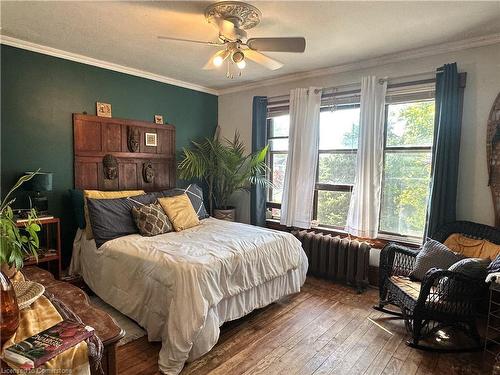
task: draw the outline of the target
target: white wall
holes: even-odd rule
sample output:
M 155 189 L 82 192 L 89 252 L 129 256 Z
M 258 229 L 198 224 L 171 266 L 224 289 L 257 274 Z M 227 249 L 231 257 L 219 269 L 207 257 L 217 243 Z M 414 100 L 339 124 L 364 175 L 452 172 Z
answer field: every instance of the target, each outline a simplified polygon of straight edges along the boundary
M 247 150 L 251 150 L 252 98 L 257 95 L 274 96 L 288 94 L 290 89 L 310 86 L 327 87 L 358 83 L 363 75 L 369 75 L 393 78 L 425 72 L 431 72 L 445 63 L 457 62 L 459 71 L 467 73 L 467 83 L 465 91 L 461 143 L 459 184 L 458 189 L 458 219 L 468 220 L 493 225 L 494 221 L 493 203 L 487 181 L 486 146 L 486 132 L 487 118 L 493 102 L 500 90 L 500 43 L 492 46 L 476 48 L 397 63 L 383 65 L 372 68 L 295 81 L 272 86 L 262 86 L 261 88 L 227 94 L 219 96 L 219 109 L 218 113 L 222 136 L 232 138 L 235 130 L 239 130 L 242 140 L 247 144 Z M 234 205 L 238 207 L 238 221 L 249 222 L 250 213 L 249 206 L 250 199 L 248 194 L 242 193 L 233 198 Z

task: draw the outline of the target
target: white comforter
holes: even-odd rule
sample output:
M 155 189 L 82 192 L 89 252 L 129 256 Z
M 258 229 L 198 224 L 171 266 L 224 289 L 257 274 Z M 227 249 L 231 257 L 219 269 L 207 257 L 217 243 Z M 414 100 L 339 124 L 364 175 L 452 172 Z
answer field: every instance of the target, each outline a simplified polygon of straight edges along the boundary
M 179 374 L 186 361 L 196 359 L 210 350 L 218 340 L 219 328 L 225 321 L 239 318 L 252 310 L 266 305 L 288 294 L 298 292 L 304 281 L 307 268 L 307 260 L 298 240 L 290 234 L 238 223 L 232 223 L 209 218 L 202 221 L 200 226 L 176 233 L 170 233 L 150 238 L 137 235 L 130 235 L 113 240 L 96 249 L 94 241 L 82 241 L 80 248 L 74 250 L 79 254 L 80 271 L 88 284 L 101 298 L 145 327 L 150 340 L 161 340 L 163 344 L 159 358 L 160 371 L 169 374 Z

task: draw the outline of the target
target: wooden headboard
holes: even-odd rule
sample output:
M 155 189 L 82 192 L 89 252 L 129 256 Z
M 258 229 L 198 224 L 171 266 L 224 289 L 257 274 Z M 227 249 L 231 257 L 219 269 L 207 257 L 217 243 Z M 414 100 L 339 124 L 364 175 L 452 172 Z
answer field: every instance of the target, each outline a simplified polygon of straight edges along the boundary
M 74 187 L 79 189 L 116 190 L 131 190 L 142 189 L 146 191 L 156 191 L 175 187 L 176 178 L 175 147 L 175 127 L 171 125 L 162 125 L 140 121 L 109 118 L 80 114 L 73 114 L 74 146 Z M 156 134 L 157 146 L 146 146 L 145 136 L 147 132 Z

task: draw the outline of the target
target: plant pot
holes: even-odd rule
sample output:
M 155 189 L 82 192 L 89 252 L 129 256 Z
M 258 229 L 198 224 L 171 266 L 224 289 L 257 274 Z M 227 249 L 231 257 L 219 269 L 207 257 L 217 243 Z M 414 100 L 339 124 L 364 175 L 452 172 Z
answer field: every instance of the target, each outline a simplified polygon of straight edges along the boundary
M 0 271 L 6 275 L 9 279 L 13 279 L 15 275 L 16 275 L 18 270 L 13 266 L 8 266 L 8 264 L 4 263 L 0 265 L 2 266 L 1 267 Z
M 9 277 L 2 272 L 0 272 L 0 333 L 1 331 L 0 340 L 0 348 L 3 347 L 4 343 L 14 335 L 19 325 L 20 318 L 18 305 L 14 289 Z
M 234 208 L 230 208 L 226 209 L 214 209 L 214 217 L 217 219 L 234 222 L 236 217 L 236 209 Z

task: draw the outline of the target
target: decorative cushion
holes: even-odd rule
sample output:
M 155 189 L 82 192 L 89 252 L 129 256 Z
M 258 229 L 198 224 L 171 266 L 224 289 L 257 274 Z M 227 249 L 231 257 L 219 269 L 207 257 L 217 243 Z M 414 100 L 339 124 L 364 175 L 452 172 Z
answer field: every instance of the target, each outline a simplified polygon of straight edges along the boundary
M 473 258 L 465 258 L 455 263 L 448 268 L 449 271 L 453 271 L 464 275 L 473 279 L 481 280 L 485 280 L 488 273 L 487 268 L 490 262 L 489 259 Z M 447 297 L 448 300 L 456 300 L 455 295 L 460 293 L 460 288 L 459 290 L 460 283 L 457 282 L 447 277 L 445 277 L 440 280 L 440 285 L 443 290 L 448 290 Z
M 123 236 L 139 232 L 131 213 L 132 207 L 151 204 L 156 202 L 159 193 L 152 193 L 132 197 L 109 199 L 87 199 L 90 220 L 88 222 L 91 227 L 97 247 L 99 247 L 107 241 Z
M 444 245 L 432 239 L 428 239 L 416 256 L 416 259 L 413 271 L 410 273 L 410 277 L 417 280 L 422 280 L 429 269 L 434 267 L 444 269 L 446 269 L 464 257 L 451 251 Z
M 136 196 L 140 195 L 145 194 L 144 190 L 118 191 L 110 191 L 88 190 L 84 190 L 83 193 L 85 199 L 84 202 L 84 209 L 85 219 L 86 225 L 90 222 L 89 217 L 90 219 L 89 213 L 88 206 L 87 202 L 89 198 L 94 199 L 111 199 L 127 197 Z M 93 237 L 92 229 L 91 225 L 87 225 L 85 231 L 87 239 L 92 239 Z
M 141 235 L 149 237 L 154 236 L 172 231 L 172 226 L 168 218 L 160 205 L 156 203 L 152 204 L 132 207 L 132 214 L 136 225 Z
M 480 258 L 493 260 L 496 256 L 500 254 L 500 245 L 495 244 L 486 240 L 480 239 L 473 239 L 465 236 L 459 233 L 454 233 L 448 237 L 444 243 L 449 249 L 453 251 L 461 254 L 469 258 Z
M 83 191 L 78 189 L 69 189 L 70 199 L 72 204 L 73 212 L 76 224 L 81 229 L 85 229 L 85 219 L 84 202 L 84 198 Z
M 500 255 L 498 255 L 490 264 L 487 269 L 488 271 L 488 273 L 495 273 L 500 272 Z
M 203 195 L 203 191 L 198 185 L 194 184 L 190 184 L 187 188 L 176 188 L 168 190 L 162 192 L 163 196 L 173 196 L 180 195 L 186 193 L 190 200 L 192 205 L 200 220 L 207 218 L 209 216 L 204 205 Z
M 449 271 L 454 271 L 465 275 L 471 278 L 476 279 L 485 279 L 487 275 L 487 269 L 490 263 L 489 259 L 475 258 L 465 258 L 455 263 L 448 268 Z
M 159 198 L 158 201 L 170 220 L 175 230 L 176 231 L 180 231 L 199 225 L 200 221 L 187 194 L 183 192 L 183 194 L 170 197 Z

